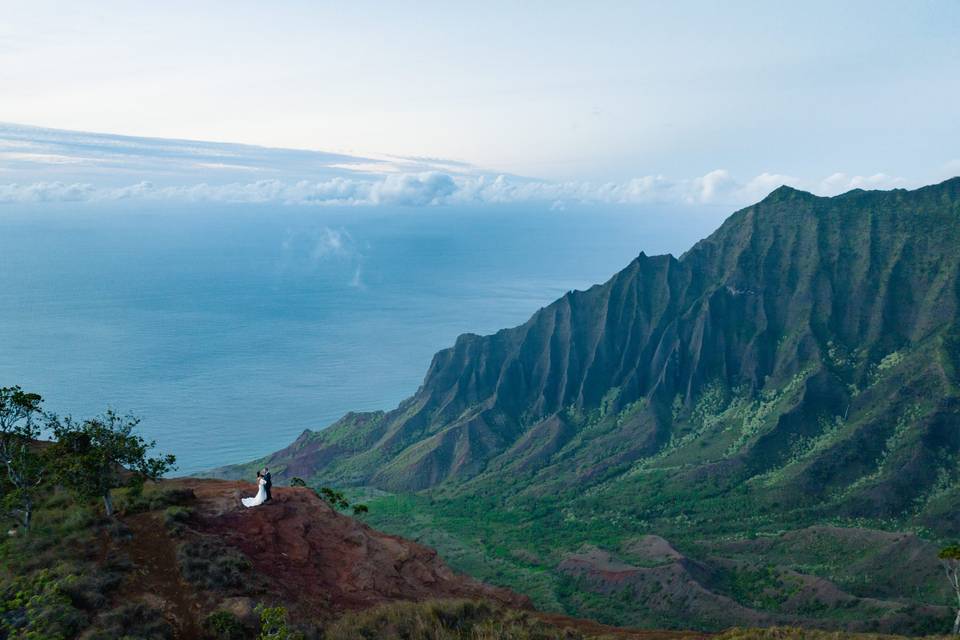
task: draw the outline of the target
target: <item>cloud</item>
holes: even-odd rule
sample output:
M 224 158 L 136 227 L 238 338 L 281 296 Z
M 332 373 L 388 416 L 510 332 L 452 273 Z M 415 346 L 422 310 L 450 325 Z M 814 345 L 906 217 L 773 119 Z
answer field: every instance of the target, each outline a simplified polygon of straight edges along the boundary
M 349 277 L 345 283 L 349 287 L 363 291 L 367 289 L 363 277 L 363 268 L 366 258 L 365 251 L 360 248 L 347 229 L 324 226 L 316 229 L 304 230 L 289 230 L 281 244 L 281 256 L 277 266 L 279 271 L 306 269 L 310 271 L 328 267 L 348 269 Z
M 409 206 L 420 206 L 438 204 L 457 191 L 457 186 L 452 176 L 440 172 L 433 171 L 416 174 L 389 175 L 382 181 L 374 184 L 369 195 L 372 204 L 395 204 Z
M 39 182 L 31 184 L 0 184 L 0 203 L 68 202 L 85 201 L 95 199 L 98 191 L 91 184 L 67 184 L 59 182 Z
M 358 264 L 355 269 L 353 275 L 348 283 L 349 287 L 361 290 L 366 290 L 366 285 L 363 279 L 363 271 L 362 264 Z
M 638 205 L 642 204 L 743 206 L 762 199 L 770 191 L 785 184 L 821 195 L 833 195 L 853 189 L 885 189 L 918 185 L 904 178 L 881 173 L 861 175 L 838 172 L 821 179 L 806 179 L 770 170 L 741 180 L 722 167 L 695 177 L 673 178 L 658 173 L 615 182 L 548 181 L 482 172 L 466 162 L 439 158 L 410 156 L 356 156 L 348 154 L 197 141 L 148 138 L 47 129 L 0 123 L 0 177 L 0 203 L 153 201 L 270 204 L 298 206 L 404 206 L 529 204 L 559 211 L 577 204 Z M 960 174 L 960 159 L 944 164 L 943 177 Z
M 742 206 L 758 201 L 774 189 L 785 184 L 821 195 L 835 195 L 853 189 L 885 189 L 915 186 L 906 179 L 881 173 L 865 176 L 834 173 L 821 180 L 804 180 L 784 174 L 765 172 L 744 181 L 736 180 L 727 170 L 717 169 L 702 176 L 685 179 L 671 179 L 661 175 L 642 176 L 621 182 L 594 183 L 585 181 L 551 182 L 504 176 L 463 176 L 434 171 L 351 178 L 337 177 L 317 181 L 301 180 L 293 182 L 275 179 L 219 184 L 202 183 L 176 186 L 158 186 L 148 181 L 117 187 L 99 187 L 89 183 L 42 182 L 0 184 L 0 203 L 55 202 L 107 202 L 127 200 L 301 205 L 382 206 L 421 207 L 458 204 L 487 205 L 529 203 L 560 211 L 572 204 L 603 204 L 616 205 L 665 204 Z M 325 241 L 332 244 L 336 239 L 331 235 Z
M 352 238 L 348 232 L 344 230 L 336 230 L 325 226 L 317 235 L 313 243 L 314 245 L 312 250 L 310 256 L 313 261 L 318 261 L 330 257 L 345 257 L 355 254 L 354 244 Z
M 821 181 L 816 190 L 821 195 L 836 195 L 854 189 L 888 189 L 908 187 L 910 183 L 903 178 L 891 176 L 883 173 L 879 173 L 869 176 L 849 176 L 844 173 L 834 173 Z

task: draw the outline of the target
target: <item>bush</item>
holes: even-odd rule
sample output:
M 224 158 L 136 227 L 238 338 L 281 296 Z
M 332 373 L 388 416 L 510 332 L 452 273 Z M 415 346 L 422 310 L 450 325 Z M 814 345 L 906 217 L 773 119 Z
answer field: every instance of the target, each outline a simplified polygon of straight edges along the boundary
M 575 632 L 557 629 L 531 617 L 527 613 L 506 609 L 484 601 L 458 600 L 441 600 L 418 603 L 398 603 L 378 606 L 371 609 L 348 614 L 327 629 L 326 640 L 373 640 L 383 638 L 404 638 L 408 640 L 582 640 L 582 636 Z
M 715 640 L 895 640 L 899 639 L 906 640 L 904 636 L 814 630 L 796 627 L 774 627 L 762 629 L 746 629 L 738 628 L 730 629 L 715 637 Z
M 225 545 L 218 540 L 210 538 L 202 538 L 179 544 L 177 548 L 177 558 L 181 573 L 186 580 L 201 588 L 222 591 L 242 587 L 245 573 L 251 568 L 250 562 L 239 550 Z
M 102 608 L 107 602 L 107 594 L 121 582 L 123 576 L 119 572 L 102 569 L 93 564 L 87 564 L 76 568 L 75 573 L 69 580 L 64 580 L 61 584 L 61 592 L 69 598 L 74 607 L 85 610 L 92 611 Z
M 169 640 L 173 638 L 173 629 L 163 616 L 162 612 L 150 607 L 143 603 L 135 602 L 125 604 L 103 615 L 93 631 L 85 637 L 89 640 L 115 640 L 121 637 L 125 640 Z
M 203 629 L 208 638 L 218 640 L 242 640 L 247 636 L 245 628 L 239 619 L 234 615 L 227 611 L 216 611 L 208 616 L 204 621 L 203 625 Z
M 73 606 L 68 596 L 63 593 L 62 587 L 71 577 L 57 578 L 49 571 L 41 571 L 31 576 L 14 579 L 0 591 L 0 637 L 40 638 L 53 640 L 72 636 L 79 632 L 87 623 L 87 616 Z
M 185 524 L 193 514 L 193 510 L 187 507 L 179 506 L 172 506 L 165 509 L 163 515 L 164 524 L 172 535 L 178 536 L 183 533 Z
M 290 629 L 287 617 L 286 609 L 282 607 L 269 607 L 262 604 L 257 606 L 256 611 L 260 617 L 260 633 L 257 640 L 303 640 L 303 635 Z
M 159 510 L 167 507 L 188 504 L 196 498 L 193 491 L 189 489 L 167 488 L 158 488 L 140 493 L 133 491 L 128 491 L 122 506 L 124 513 L 131 514 Z

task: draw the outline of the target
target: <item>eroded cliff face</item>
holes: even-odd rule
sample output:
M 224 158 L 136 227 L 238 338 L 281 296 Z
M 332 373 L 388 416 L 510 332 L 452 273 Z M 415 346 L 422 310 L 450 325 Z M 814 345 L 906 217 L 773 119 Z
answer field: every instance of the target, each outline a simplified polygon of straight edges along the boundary
M 268 458 L 281 472 L 341 484 L 363 484 L 398 490 L 416 490 L 485 477 L 509 487 L 516 471 L 589 484 L 608 480 L 683 443 L 707 437 L 720 426 L 730 432 L 721 444 L 702 439 L 701 450 L 684 461 L 702 477 L 752 477 L 777 469 L 796 457 L 797 442 L 819 440 L 818 449 L 790 479 L 789 501 L 850 488 L 840 508 L 852 513 L 882 514 L 896 511 L 931 488 L 944 464 L 930 462 L 957 454 L 958 304 L 960 297 L 960 178 L 914 191 L 853 192 L 826 199 L 782 186 L 761 202 L 734 214 L 716 232 L 679 258 L 641 255 L 606 283 L 568 294 L 532 316 L 526 324 L 488 336 L 465 335 L 436 355 L 418 392 L 392 412 L 348 415 L 324 431 L 304 433 L 294 444 Z M 910 421 L 910 437 L 894 438 L 904 420 Z M 826 442 L 830 430 L 843 432 Z

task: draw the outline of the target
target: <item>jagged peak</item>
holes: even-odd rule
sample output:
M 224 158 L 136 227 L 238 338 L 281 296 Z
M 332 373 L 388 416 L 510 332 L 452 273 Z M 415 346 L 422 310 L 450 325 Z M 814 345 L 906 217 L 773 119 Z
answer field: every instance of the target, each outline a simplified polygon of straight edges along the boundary
M 792 187 L 788 185 L 784 184 L 769 193 L 760 203 L 767 202 L 779 201 L 798 198 L 818 198 L 815 194 Z

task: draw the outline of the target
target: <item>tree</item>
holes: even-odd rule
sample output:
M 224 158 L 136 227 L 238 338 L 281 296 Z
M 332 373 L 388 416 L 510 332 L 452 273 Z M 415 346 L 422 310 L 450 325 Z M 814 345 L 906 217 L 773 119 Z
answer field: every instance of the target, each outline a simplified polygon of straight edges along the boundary
M 951 545 L 942 549 L 938 555 L 945 569 L 947 578 L 956 595 L 958 603 L 957 608 L 957 614 L 955 618 L 952 632 L 956 635 L 960 633 L 960 545 Z
M 37 450 L 37 443 L 41 430 L 34 419 L 41 415 L 42 397 L 37 394 L 24 392 L 19 386 L 0 388 L 0 463 L 5 469 L 5 475 L 0 483 L 0 496 L 5 511 L 17 519 L 24 529 L 29 532 L 34 505 L 34 492 L 44 479 L 44 468 Z
M 68 417 L 62 420 L 52 415 L 49 426 L 56 440 L 47 450 L 49 462 L 57 480 L 82 498 L 102 498 L 108 517 L 113 515 L 112 490 L 123 486 L 140 487 L 145 480 L 156 480 L 175 467 L 175 456 L 148 457 L 147 452 L 155 446 L 155 441 L 148 442 L 133 432 L 141 420 L 131 415 L 122 416 L 109 409 L 103 415 L 77 423 Z
M 333 508 L 337 510 L 344 510 L 351 507 L 350 503 L 342 492 L 327 487 L 323 487 L 319 490 L 314 490 L 318 497 L 325 501 Z M 368 506 L 363 504 L 353 504 L 352 509 L 353 515 L 358 515 L 369 512 Z M 293 487 L 306 487 L 308 486 L 303 479 L 295 476 L 290 479 L 289 484 Z

